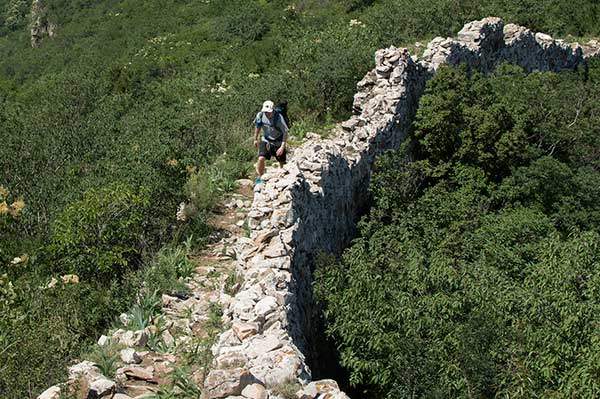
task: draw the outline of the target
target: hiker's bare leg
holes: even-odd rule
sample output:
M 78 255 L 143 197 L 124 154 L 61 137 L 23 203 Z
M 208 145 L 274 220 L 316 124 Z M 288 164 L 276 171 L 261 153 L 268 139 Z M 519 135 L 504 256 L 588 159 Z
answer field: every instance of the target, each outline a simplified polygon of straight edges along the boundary
M 256 164 L 256 170 L 258 177 L 261 177 L 264 172 L 265 166 L 265 158 L 264 156 L 260 156 Z

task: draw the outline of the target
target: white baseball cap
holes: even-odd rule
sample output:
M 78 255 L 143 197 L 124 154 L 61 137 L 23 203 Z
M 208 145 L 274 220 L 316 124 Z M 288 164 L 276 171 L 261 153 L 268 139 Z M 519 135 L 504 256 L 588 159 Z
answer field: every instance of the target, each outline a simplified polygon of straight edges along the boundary
M 274 108 L 274 104 L 272 101 L 268 100 L 263 103 L 261 112 L 273 112 Z

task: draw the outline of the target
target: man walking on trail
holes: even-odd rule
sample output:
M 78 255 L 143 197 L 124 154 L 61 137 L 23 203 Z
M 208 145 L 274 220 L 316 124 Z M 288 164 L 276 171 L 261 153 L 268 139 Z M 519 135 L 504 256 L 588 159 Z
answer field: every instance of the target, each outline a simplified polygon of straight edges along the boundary
M 288 133 L 288 127 L 282 115 L 274 110 L 274 103 L 269 100 L 264 102 L 261 110 L 257 115 L 255 119 L 254 142 L 254 146 L 258 148 L 258 160 L 256 164 L 256 171 L 258 176 L 255 182 L 257 184 L 261 183 L 261 177 L 264 171 L 266 159 L 270 159 L 273 155 L 282 167 L 286 160 L 286 144 Z M 262 130 L 263 134 L 259 141 L 258 134 Z

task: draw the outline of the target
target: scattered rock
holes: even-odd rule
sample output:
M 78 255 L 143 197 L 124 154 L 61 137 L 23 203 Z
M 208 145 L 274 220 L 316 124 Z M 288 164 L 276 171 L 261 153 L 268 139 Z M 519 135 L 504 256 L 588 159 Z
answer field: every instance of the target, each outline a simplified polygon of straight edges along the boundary
M 128 348 L 120 351 L 120 357 L 123 363 L 126 364 L 137 364 L 141 363 L 142 360 L 138 353 L 132 348 Z
M 112 335 L 112 339 L 121 344 L 128 347 L 145 346 L 148 340 L 148 336 L 147 332 L 143 330 L 133 331 L 119 329 Z
M 241 393 L 244 398 L 253 399 L 268 399 L 268 393 L 264 386 L 259 384 L 251 384 L 244 388 Z
M 96 366 L 96 364 L 90 361 L 83 361 L 68 368 L 69 380 L 74 380 L 82 376 L 89 378 L 93 378 L 99 376 L 100 374 L 99 370 Z
M 241 394 L 245 387 L 253 383 L 255 379 L 253 375 L 246 369 L 242 368 L 227 370 L 212 370 L 207 377 L 205 383 L 205 388 L 209 399 L 218 399 L 225 398 L 229 396 L 236 396 Z
M 57 385 L 49 388 L 42 393 L 36 398 L 39 399 L 59 399 L 60 397 L 61 390 L 59 386 Z
M 149 366 L 150 367 L 131 366 L 127 366 L 118 370 L 117 373 L 123 374 L 129 379 L 139 380 L 151 382 L 156 382 L 154 379 L 153 367 Z
M 89 387 L 90 391 L 95 393 L 98 397 L 102 397 L 110 395 L 113 393 L 116 386 L 115 382 L 103 377 L 101 377 L 91 382 Z
M 100 347 L 102 347 L 108 343 L 110 339 L 109 337 L 105 335 L 101 335 L 101 336 L 98 340 L 98 342 L 97 342 Z

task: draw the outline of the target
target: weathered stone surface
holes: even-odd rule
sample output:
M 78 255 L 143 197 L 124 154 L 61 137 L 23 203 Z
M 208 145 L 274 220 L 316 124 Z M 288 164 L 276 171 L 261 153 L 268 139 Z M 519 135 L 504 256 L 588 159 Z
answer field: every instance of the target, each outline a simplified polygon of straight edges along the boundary
M 155 382 L 153 368 L 151 367 L 127 366 L 118 370 L 117 373 L 123 373 L 127 378 L 131 379 Z
M 88 361 L 83 361 L 68 368 L 69 380 L 74 380 L 81 376 L 92 378 L 96 377 L 100 375 L 100 373 L 94 362 Z
M 128 348 L 120 351 L 120 355 L 121 361 L 125 364 L 137 364 L 141 363 L 142 360 L 138 353 L 132 348 Z
M 100 347 L 101 347 L 108 343 L 110 339 L 109 337 L 105 335 L 101 335 L 97 342 Z
M 100 377 L 91 382 L 89 387 L 90 391 L 94 391 L 97 397 L 102 397 L 112 395 L 117 384 L 113 381 L 103 377 Z
M 128 347 L 141 346 L 145 346 L 148 340 L 148 335 L 146 331 L 142 330 L 136 331 L 132 331 L 119 329 L 113 333 L 112 338 L 114 341 Z
M 264 338 L 260 339 L 256 339 L 251 342 L 247 351 L 249 358 L 255 358 L 259 356 L 274 350 L 283 347 L 282 343 L 279 338 L 272 335 L 269 335 Z
M 258 327 L 254 324 L 247 323 L 233 322 L 232 328 L 236 336 L 242 341 L 245 339 L 258 333 Z
M 253 311 L 258 315 L 265 316 L 273 312 L 277 308 L 278 304 L 276 298 L 271 296 L 267 296 L 258 301 Z
M 267 391 L 263 385 L 257 384 L 250 384 L 242 390 L 241 394 L 244 398 L 253 399 L 268 399 L 269 396 Z
M 225 353 L 217 357 L 215 361 L 217 368 L 222 369 L 241 368 L 246 366 L 248 362 L 247 356 L 243 352 L 239 352 L 234 352 Z
M 248 370 L 243 368 L 237 368 L 239 369 L 225 370 L 214 370 L 210 372 L 205 381 L 205 388 L 209 399 L 216 399 L 225 398 L 229 396 L 233 396 L 240 395 L 245 387 L 254 382 L 254 378 Z
M 37 398 L 38 399 L 59 399 L 61 390 L 59 386 L 52 386 L 40 394 Z
M 332 380 L 322 380 L 318 381 L 314 381 L 309 384 L 305 387 L 303 389 L 302 393 L 312 398 L 317 398 L 321 394 L 332 392 L 339 391 L 339 387 L 336 381 Z

